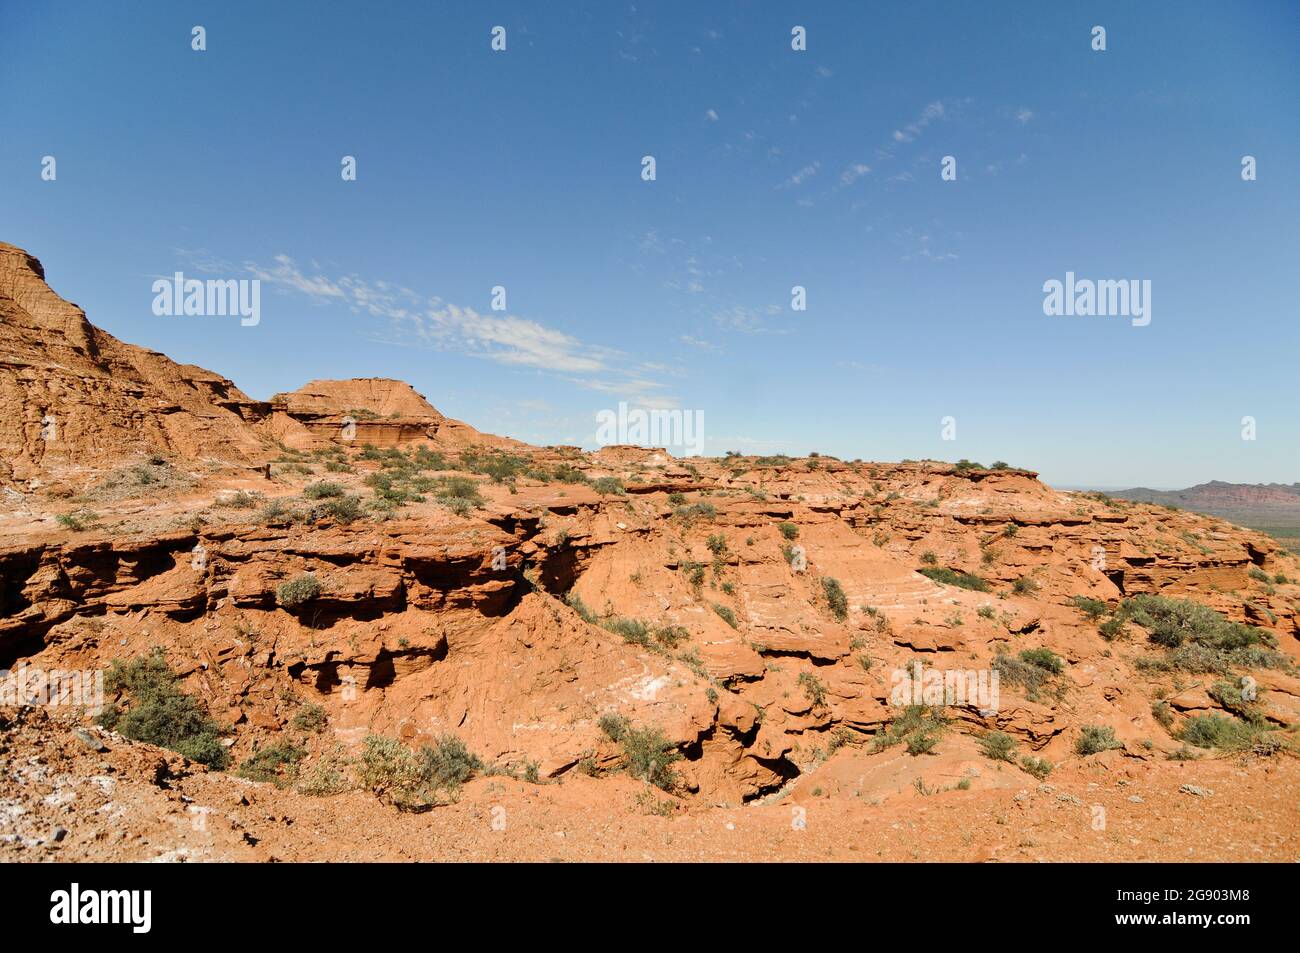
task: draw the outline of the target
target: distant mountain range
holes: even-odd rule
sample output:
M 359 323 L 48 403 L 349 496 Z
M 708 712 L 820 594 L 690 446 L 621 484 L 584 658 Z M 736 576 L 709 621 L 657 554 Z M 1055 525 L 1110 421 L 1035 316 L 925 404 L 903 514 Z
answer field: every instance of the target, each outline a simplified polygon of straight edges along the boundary
M 1173 506 L 1220 517 L 1234 523 L 1269 533 L 1284 540 L 1293 547 L 1300 539 L 1300 483 L 1286 484 L 1239 484 L 1220 481 L 1211 481 L 1181 490 L 1155 490 L 1143 487 L 1106 492 L 1109 496 L 1141 502 Z

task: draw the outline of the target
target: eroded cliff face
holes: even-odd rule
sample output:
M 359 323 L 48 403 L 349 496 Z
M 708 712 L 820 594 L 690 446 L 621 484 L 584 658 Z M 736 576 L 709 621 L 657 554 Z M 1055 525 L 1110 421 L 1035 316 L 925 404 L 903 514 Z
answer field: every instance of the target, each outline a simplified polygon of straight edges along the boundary
M 1264 626 L 1293 654 L 1298 633 L 1294 586 L 1257 582 L 1249 570 L 1275 575 L 1287 560 L 1267 540 L 1207 518 L 1055 492 L 1024 472 L 961 474 L 947 465 L 882 465 L 800 461 L 772 467 L 709 461 L 603 468 L 569 454 L 569 465 L 625 481 L 626 495 L 600 495 L 587 486 L 516 479 L 513 488 L 476 477 L 487 502 L 463 517 L 434 502 L 412 503 L 384 521 L 254 521 L 217 506 L 221 492 L 186 502 L 194 528 L 163 533 L 97 532 L 7 544 L 0 552 L 0 664 L 92 669 L 159 645 L 230 731 L 237 757 L 283 734 L 302 703 L 320 703 L 329 714 L 332 741 L 355 745 L 372 732 L 420 743 L 452 731 L 488 761 L 539 767 L 540 777 L 561 777 L 580 766 L 613 769 L 620 753 L 597 725 L 605 712 L 661 727 L 688 758 L 681 772 L 685 790 L 736 804 L 774 791 L 817 767 L 829 748 L 873 737 L 897 715 L 890 693 L 907 667 L 987 671 L 998 652 L 1047 647 L 1066 662 L 1057 695 L 1027 693 L 1004 682 L 997 712 L 985 715 L 975 703 L 952 708 L 962 733 L 1005 730 L 1027 750 L 1063 759 L 1082 724 L 1110 724 L 1138 758 L 1180 747 L 1151 709 L 1163 689 L 1181 713 L 1217 708 L 1201 688 L 1184 698 L 1166 678 L 1138 674 L 1136 660 L 1157 650 L 1137 640 L 1108 643 L 1070 600 L 1079 594 L 1111 602 L 1142 591 L 1193 598 L 1238 621 Z M 1288 726 L 1296 718 L 1300 684 L 1285 672 L 1258 672 L 1268 718 Z M 320 581 L 321 594 L 302 608 L 277 606 L 277 587 L 305 573 Z M 987 593 L 940 584 L 917 571 L 931 564 L 981 577 Z M 351 472 L 331 477 L 359 493 L 382 465 L 355 452 Z M 315 473 L 268 480 L 268 490 L 293 500 Z M 846 599 L 843 619 L 829 604 L 825 579 L 836 579 Z M 804 549 L 805 572 L 787 558 L 792 546 Z M 539 449 L 534 465 L 562 458 Z
M 1142 593 L 1190 599 L 1265 631 L 1283 656 L 1295 659 L 1300 632 L 1298 563 L 1265 537 L 1205 516 L 1050 489 L 1027 470 L 960 469 L 947 464 L 744 457 L 680 460 L 653 448 L 532 448 L 446 419 L 405 383 L 386 380 L 318 381 L 259 405 L 222 378 L 115 341 L 44 287 L 39 264 L 11 246 L 0 246 L 0 312 L 6 333 L 0 395 L 15 411 L 0 428 L 11 471 L 0 511 L 0 668 L 96 669 L 158 649 L 222 725 L 235 762 L 288 736 L 308 749 L 307 762 L 378 733 L 416 744 L 453 733 L 483 760 L 552 781 L 596 774 L 612 785 L 623 754 L 599 722 L 607 714 L 662 730 L 680 754 L 678 795 L 698 805 L 753 803 L 773 794 L 874 800 L 918 796 L 963 779 L 977 791 L 1037 783 L 1019 763 L 988 771 L 976 739 L 999 729 L 1026 754 L 1065 764 L 1084 726 L 1109 726 L 1133 765 L 1152 765 L 1183 746 L 1177 735 L 1187 716 L 1227 710 L 1212 676 L 1187 676 L 1156 664 L 1165 653 L 1133 625 L 1108 639 L 1074 600 L 1082 596 L 1110 606 Z M 899 717 L 900 672 L 991 673 L 997 659 L 1046 648 L 1061 662 L 1040 686 L 1002 679 L 997 704 L 949 703 L 943 741 L 924 758 L 872 746 Z M 1256 714 L 1289 738 L 1300 714 L 1300 684 L 1289 664 L 1249 671 L 1260 690 Z M 292 724 L 306 704 L 321 706 L 329 727 L 305 737 Z M 309 575 L 320 592 L 291 606 L 280 587 Z M 61 421 L 58 442 L 39 436 L 45 414 Z M 235 447 L 235 459 L 214 459 L 216 445 Z M 160 447 L 172 462 L 148 462 Z
M 312 382 L 297 391 L 257 402 L 223 376 L 193 365 L 180 365 L 160 353 L 125 343 L 91 324 L 81 308 L 62 299 L 46 284 L 43 265 L 22 249 L 0 242 L 0 462 L 0 484 L 47 478 L 63 469 L 103 467 L 144 455 L 161 454 L 180 460 L 259 465 L 275 457 L 280 447 L 309 448 L 319 439 L 336 440 L 347 422 L 352 424 L 350 439 L 379 446 L 396 446 L 418 441 L 449 448 L 519 446 L 516 441 L 482 434 L 462 422 L 443 416 L 405 382 L 377 378 Z
M 199 367 L 177 364 L 159 353 L 126 344 L 90 324 L 82 310 L 58 297 L 45 283 L 41 262 L 15 246 L 0 243 L 0 458 L 4 459 L 0 480 L 26 480 L 51 467 L 103 464 L 130 454 L 165 452 L 195 459 L 211 457 L 222 459 L 255 458 L 266 449 L 252 427 L 267 413 L 267 406 L 252 400 L 227 379 Z

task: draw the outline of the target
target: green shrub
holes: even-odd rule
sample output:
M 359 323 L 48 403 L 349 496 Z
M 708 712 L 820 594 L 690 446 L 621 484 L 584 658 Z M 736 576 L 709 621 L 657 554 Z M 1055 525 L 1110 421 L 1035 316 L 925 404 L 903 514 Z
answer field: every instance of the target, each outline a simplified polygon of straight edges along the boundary
M 937 745 L 939 739 L 937 735 L 929 733 L 918 733 L 907 736 L 905 740 L 906 749 L 909 755 L 916 756 L 931 753 Z
M 1041 781 L 1049 775 L 1053 768 L 1052 764 L 1046 760 L 1027 755 L 1021 758 L 1020 764 L 1023 769 L 1030 774 Z
M 1122 743 L 1117 740 L 1113 728 L 1109 726 L 1083 726 L 1080 736 L 1075 743 L 1075 750 L 1078 755 L 1086 756 L 1109 750 L 1123 748 Z
M 598 727 L 609 739 L 615 742 L 620 742 L 631 726 L 630 721 L 624 716 L 611 712 L 605 712 L 598 720 Z
M 1004 732 L 998 731 L 992 731 L 977 739 L 977 743 L 984 755 L 992 760 L 1016 763 L 1016 746 L 1012 737 Z
M 478 484 L 471 478 L 463 476 L 449 476 L 439 480 L 437 496 L 439 500 L 463 500 L 474 506 L 479 506 L 483 505 L 483 499 L 478 489 Z
M 676 785 L 676 777 L 671 765 L 682 758 L 674 745 L 667 739 L 659 728 L 651 727 L 638 728 L 627 726 L 618 740 L 623 749 L 625 767 L 629 774 L 666 791 L 671 791 Z
M 307 772 L 297 789 L 301 793 L 312 796 L 327 796 L 341 793 L 353 787 L 349 778 L 348 770 L 352 763 L 341 746 L 336 745 L 330 750 L 320 755 Z
M 443 735 L 431 746 L 422 746 L 417 753 L 396 740 L 376 735 L 366 736 L 358 770 L 360 783 L 383 800 L 405 810 L 424 810 L 439 803 L 441 793 L 454 797 L 463 783 L 483 767 L 481 761 L 469 752 L 461 740 L 451 735 Z
M 341 484 L 325 481 L 308 484 L 303 490 L 303 496 L 310 500 L 317 500 L 344 496 L 345 490 Z
M 711 603 L 712 607 L 715 613 L 734 629 L 738 629 L 738 622 L 733 610 L 726 606 L 716 603 Z
M 1188 642 L 1222 651 L 1227 651 L 1261 645 L 1276 647 L 1276 639 L 1265 630 L 1230 621 L 1213 609 L 1195 602 L 1150 595 L 1139 595 L 1124 602 L 1123 609 L 1126 617 L 1147 629 L 1150 642 L 1174 649 Z
M 333 518 L 342 524 L 350 524 L 365 515 L 361 505 L 361 498 L 354 495 L 345 495 L 330 500 L 322 506 L 322 513 Z
M 777 524 L 778 528 L 785 539 L 793 541 L 799 536 L 799 527 L 792 522 L 784 521 Z
M 618 478 L 607 476 L 597 478 L 592 482 L 591 486 L 599 495 L 625 495 L 626 491 L 622 482 Z
M 1063 669 L 1063 661 L 1050 650 L 1046 648 L 1023 649 L 1019 654 L 1020 660 L 1039 667 L 1053 674 L 1060 674 Z
M 576 612 L 586 622 L 592 624 L 597 624 L 598 620 L 594 612 L 588 608 L 579 595 L 575 592 L 571 592 L 566 595 L 565 600 L 566 604 Z
M 469 500 L 462 497 L 443 496 L 438 498 L 437 502 L 454 514 L 460 517 L 468 517 L 474 509 L 473 503 Z
M 992 661 L 992 666 L 999 674 L 1000 680 L 1009 684 L 1023 688 L 1031 701 L 1039 701 L 1041 689 L 1046 686 L 1052 675 L 1050 670 L 1030 661 L 999 652 Z
M 679 625 L 670 625 L 655 629 L 654 636 L 657 642 L 668 649 L 675 649 L 683 642 L 690 638 L 689 630 Z
M 709 550 L 716 556 L 721 556 L 728 552 L 728 548 L 726 538 L 723 534 L 713 534 L 708 537 L 706 545 Z
M 1251 723 L 1263 723 L 1264 717 L 1256 698 L 1248 698 L 1240 683 L 1218 680 L 1207 690 L 1207 694 L 1224 708 L 1239 717 Z
M 1013 583 L 1012 588 L 1014 593 L 1018 595 L 1031 596 L 1035 594 L 1039 591 L 1039 586 L 1035 581 L 1027 577 L 1019 577 Z
M 101 717 L 101 724 L 133 740 L 150 743 L 176 751 L 190 759 L 218 770 L 224 769 L 229 763 L 229 754 L 219 737 L 220 729 L 195 698 L 181 691 L 179 680 L 168 665 L 162 650 L 156 647 L 151 653 L 126 662 L 115 659 L 105 677 L 105 691 L 128 694 L 130 701 L 125 711 L 116 705 L 107 706 Z
M 1174 723 L 1174 719 L 1171 706 L 1167 700 L 1159 700 L 1152 703 L 1151 710 L 1153 716 L 1158 723 L 1167 730 L 1171 730 Z
M 1259 750 L 1268 751 L 1280 746 L 1270 736 L 1270 732 L 1263 723 L 1252 723 L 1214 713 L 1190 717 L 1184 724 L 1180 739 L 1185 743 L 1201 748 L 1215 748 L 1227 751 Z
M 462 461 L 469 471 L 486 475 L 495 483 L 501 483 L 514 479 L 526 469 L 528 464 L 525 458 L 501 452 L 494 452 L 482 455 L 467 451 L 462 454 Z
M 421 746 L 416 755 L 416 765 L 421 778 L 439 788 L 454 790 L 467 781 L 483 767 L 481 760 L 470 752 L 464 742 L 454 734 L 443 734 L 431 745 Z
M 1123 636 L 1125 632 L 1125 628 L 1123 618 L 1117 615 L 1100 624 L 1098 628 L 1099 633 L 1105 641 L 1113 641 Z
M 819 708 L 825 707 L 827 694 L 826 686 L 815 674 L 805 671 L 798 676 L 798 683 L 814 707 Z
M 277 524 L 292 520 L 291 513 L 282 499 L 272 499 L 264 505 L 257 515 L 258 522 L 269 524 Z
M 975 591 L 986 592 L 990 590 L 987 582 L 977 575 L 954 571 L 947 568 L 923 567 L 919 572 L 936 582 Z
M 304 573 L 278 586 L 276 592 L 278 605 L 287 609 L 296 608 L 316 598 L 321 593 L 321 586 L 319 581 L 312 573 Z
M 716 508 L 712 503 L 701 501 L 685 506 L 678 506 L 674 508 L 672 515 L 680 520 L 688 526 L 692 524 L 696 519 L 704 519 L 711 520 L 716 517 Z
M 326 726 L 328 718 L 323 707 L 313 703 L 306 704 L 295 714 L 290 723 L 293 728 L 297 730 L 313 732 L 319 732 Z
M 305 750 L 287 741 L 282 741 L 261 748 L 240 764 L 237 774 L 249 780 L 274 783 L 278 786 L 284 786 L 296 780 L 298 763 L 306 754 Z
M 917 755 L 932 751 L 946 726 L 946 721 L 938 709 L 922 705 L 907 706 L 885 729 L 874 737 L 871 746 L 873 751 L 879 751 L 904 742 L 910 754 Z
M 241 490 L 229 496 L 221 498 L 215 501 L 213 505 L 219 508 L 250 509 L 256 506 L 262 499 L 261 495 Z
M 552 479 L 556 482 L 570 484 L 585 484 L 589 482 L 588 477 L 580 471 L 568 464 L 556 466 L 552 474 Z
M 832 614 L 837 620 L 843 622 L 848 618 L 848 603 L 846 595 L 839 581 L 831 577 L 823 577 L 822 582 L 823 591 Z
M 99 520 L 98 514 L 88 510 L 81 510 L 74 513 L 58 515 L 56 519 L 60 526 L 76 532 L 83 531 L 90 528 Z
M 599 621 L 600 625 L 609 631 L 621 636 L 627 642 L 647 647 L 651 645 L 649 625 L 637 619 L 610 617 Z

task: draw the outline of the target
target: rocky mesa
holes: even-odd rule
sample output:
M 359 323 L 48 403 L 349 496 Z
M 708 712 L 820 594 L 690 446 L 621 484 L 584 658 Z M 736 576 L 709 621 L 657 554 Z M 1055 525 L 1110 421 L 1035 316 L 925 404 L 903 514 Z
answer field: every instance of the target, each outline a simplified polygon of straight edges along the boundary
M 1295 859 L 1295 728 L 1300 716 L 1300 562 L 1265 536 L 1208 516 L 1045 486 L 1031 470 L 968 463 L 739 456 L 682 459 L 648 448 L 533 447 L 445 417 L 405 382 L 376 378 L 318 382 L 257 402 L 219 375 L 116 340 L 46 286 L 42 265 L 18 247 L 0 245 L 0 669 L 11 670 L 0 719 L 0 859 L 541 858 L 1173 859 L 1187 856 L 1173 832 L 1195 824 L 1201 859 Z M 14 672 L 99 672 L 105 685 L 102 712 L 14 693 Z M 517 838 L 493 841 L 495 808 L 520 818 Z M 210 812 L 202 830 L 186 821 L 196 805 Z M 1095 827 L 1098 803 L 1112 820 Z

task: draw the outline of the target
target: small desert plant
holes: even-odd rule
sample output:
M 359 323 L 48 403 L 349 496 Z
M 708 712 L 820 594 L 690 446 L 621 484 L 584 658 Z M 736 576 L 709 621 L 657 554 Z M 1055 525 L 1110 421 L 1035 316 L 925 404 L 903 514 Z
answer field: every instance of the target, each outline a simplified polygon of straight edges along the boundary
M 1239 751 L 1255 749 L 1266 751 L 1275 749 L 1276 745 L 1268 743 L 1274 739 L 1268 738 L 1268 730 L 1262 723 L 1253 723 L 1212 713 L 1188 718 L 1184 725 L 1180 738 L 1183 742 L 1201 748 L 1216 748 L 1227 751 Z
M 238 775 L 252 781 L 275 783 L 278 786 L 283 786 L 296 780 L 298 763 L 305 755 L 305 750 L 288 741 L 281 741 L 261 748 L 239 765 Z
M 778 523 L 777 526 L 784 538 L 793 541 L 799 536 L 799 527 L 793 523 L 787 521 Z
M 168 665 L 162 651 L 159 647 L 148 654 L 129 661 L 114 660 L 104 679 L 105 691 L 126 693 L 131 700 L 125 711 L 115 704 L 106 707 L 100 718 L 101 724 L 131 739 L 169 748 L 193 760 L 219 770 L 228 766 L 229 755 L 219 736 L 219 726 L 203 709 L 197 700 L 181 690 L 179 680 Z
M 805 671 L 799 675 L 798 683 L 814 707 L 819 708 L 825 707 L 827 692 L 826 686 L 815 674 Z
M 99 516 L 94 512 L 87 510 L 81 510 L 74 513 L 57 515 L 57 521 L 60 526 L 77 532 L 87 530 L 99 520 Z
M 605 712 L 598 720 L 598 728 L 611 740 L 619 743 L 631 726 L 629 720 L 624 716 L 611 712 Z
M 822 582 L 823 591 L 832 614 L 837 620 L 843 622 L 848 618 L 848 603 L 846 595 L 839 581 L 831 577 L 823 577 Z
M 623 749 L 625 766 L 629 774 L 666 791 L 671 791 L 676 785 L 676 778 L 671 766 L 681 758 L 674 745 L 663 734 L 659 728 L 651 727 L 639 728 L 628 726 L 618 740 Z
M 277 604 L 287 609 L 291 609 L 301 606 L 315 598 L 321 593 L 321 586 L 319 581 L 312 573 L 304 573 L 278 586 L 276 592 Z
M 318 757 L 299 784 L 297 790 L 304 794 L 312 796 L 327 796 L 337 794 L 347 790 L 352 786 L 348 772 L 351 762 L 341 746 L 336 746 Z
M 454 797 L 463 783 L 483 767 L 481 761 L 469 752 L 461 740 L 452 735 L 443 735 L 432 746 L 426 745 L 414 751 L 394 739 L 376 735 L 366 736 L 358 770 L 360 783 L 383 800 L 405 810 L 424 810 L 440 802 L 440 792 Z
M 1100 619 L 1107 611 L 1107 604 L 1101 600 L 1080 595 L 1071 598 L 1072 603 L 1092 621 Z
M 1063 660 L 1047 648 L 1033 648 L 1022 650 L 1019 655 L 1021 660 L 1030 664 L 1035 665 L 1053 674 L 1060 674 L 1063 669 Z
M 909 753 L 915 755 L 927 753 L 933 749 L 946 725 L 946 721 L 938 710 L 924 705 L 907 706 L 884 730 L 876 735 L 872 743 L 872 750 L 879 751 L 900 743 L 905 743 Z
M 1014 763 L 1016 759 L 1016 746 L 1011 736 L 1002 731 L 992 731 L 977 739 L 977 743 L 984 755 L 992 760 Z
M 625 495 L 626 491 L 622 482 L 616 478 L 608 476 L 600 477 L 593 481 L 591 485 L 593 490 L 601 495 Z
M 1101 623 L 1098 628 L 1098 632 L 1105 641 L 1113 641 L 1123 636 L 1125 629 L 1123 618 L 1117 615 Z
M 1031 596 L 1037 593 L 1039 589 L 1038 583 L 1028 577 L 1019 577 L 1013 583 L 1012 588 L 1014 593 L 1018 595 Z
M 1123 748 L 1122 743 L 1117 740 L 1113 728 L 1109 726 L 1084 726 L 1075 743 L 1075 752 L 1083 757 L 1108 750 Z
M 947 585 L 951 585 L 974 591 L 989 592 L 989 584 L 979 576 L 962 572 L 958 572 L 947 568 L 923 567 L 919 572 L 936 582 Z
M 308 484 L 303 490 L 303 496 L 309 500 L 317 500 L 344 496 L 345 490 L 341 484 L 325 481 Z
M 1023 769 L 1030 774 L 1041 781 L 1051 772 L 1053 766 L 1049 761 L 1032 756 L 1026 755 L 1021 758 L 1020 764 Z
M 314 703 L 305 705 L 295 714 L 290 723 L 293 728 L 300 731 L 319 732 L 326 726 L 328 719 L 324 708 Z

